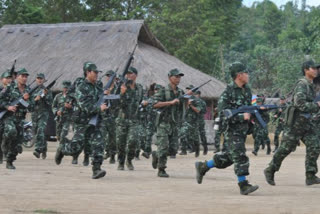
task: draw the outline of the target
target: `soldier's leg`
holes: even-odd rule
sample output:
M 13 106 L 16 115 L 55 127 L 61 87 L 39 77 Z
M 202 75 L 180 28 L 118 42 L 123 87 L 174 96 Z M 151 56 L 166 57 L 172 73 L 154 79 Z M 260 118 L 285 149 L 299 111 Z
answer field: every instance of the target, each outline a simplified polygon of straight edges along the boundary
M 116 133 L 116 141 L 118 152 L 118 161 L 119 163 L 118 170 L 124 170 L 124 165 L 126 157 L 126 147 L 127 143 L 128 125 L 124 120 L 118 118 L 116 124 L 117 124 Z
M 108 150 L 110 157 L 110 161 L 108 161 L 112 164 L 115 163 L 115 155 L 117 154 L 116 137 L 115 122 L 113 121 L 108 124 Z
M 145 157 L 148 158 L 152 151 L 152 138 L 154 134 L 154 129 L 153 124 L 154 126 L 153 122 L 149 122 L 147 125 L 146 134 L 146 141 L 144 149 Z
M 278 125 L 275 131 L 274 138 L 274 143 L 275 147 L 273 152 L 274 152 L 278 149 L 279 145 L 279 137 L 281 133 L 283 130 L 283 126 Z
M 62 140 L 60 138 L 62 130 L 63 125 L 63 121 L 59 120 L 60 121 L 56 121 L 56 136 L 58 141 L 60 142 Z
M 206 155 L 208 151 L 207 141 L 206 134 L 205 125 L 205 121 L 203 120 L 201 120 L 199 126 L 199 131 L 202 147 L 203 145 L 203 154 Z
M 126 164 L 129 170 L 133 170 L 134 168 L 132 162 L 133 158 L 134 160 L 137 145 L 138 143 L 138 127 L 136 123 L 134 123 L 130 122 L 129 127 L 127 139 L 127 160 Z
M 320 182 L 315 176 L 318 171 L 317 162 L 319 156 L 320 150 L 320 143 L 316 134 L 313 130 L 310 130 L 302 140 L 306 146 L 306 156 L 305 165 L 306 177 L 306 181 L 307 185 L 316 184 Z
M 17 124 L 16 120 L 12 118 L 6 118 L 4 121 L 4 132 L 3 136 L 7 150 L 6 158 L 7 160 L 7 166 L 6 164 L 7 169 L 15 169 L 15 168 L 12 163 L 16 160 L 16 157 L 18 153 L 17 148 L 17 139 L 18 135 Z
M 195 157 L 198 157 L 200 152 L 200 146 L 199 129 L 197 124 L 191 127 L 190 128 L 189 132 L 190 134 L 188 135 L 191 142 L 192 142 L 191 144 L 193 145 L 195 152 Z
M 269 135 L 268 128 L 265 128 L 263 133 L 264 135 L 263 140 L 264 138 L 265 145 L 266 143 L 267 149 L 266 154 L 269 155 L 270 155 L 271 151 L 271 145 Z
M 220 129 L 215 131 L 215 136 L 214 140 L 215 152 L 221 151 L 220 150 L 220 142 L 221 138 L 222 130 L 219 130 L 223 128 L 221 126 Z
M 45 132 L 49 115 L 48 113 L 42 113 L 38 115 L 37 125 L 36 136 L 35 152 L 39 154 L 39 157 L 34 152 L 34 154 L 38 159 L 40 157 L 40 153 L 46 154 L 47 150 L 47 143 L 45 135 Z M 45 160 L 45 157 L 44 158 Z
M 3 123 L 0 119 L 0 164 L 4 163 L 3 162 L 3 152 L 2 145 L 2 141 L 3 137 L 2 139 L 3 133 Z
M 156 140 L 157 152 L 152 152 L 153 158 L 153 162 L 152 164 L 154 168 L 158 168 L 158 177 L 161 170 L 162 173 L 165 170 L 167 162 L 167 158 L 169 150 L 169 133 L 171 136 L 172 131 L 170 130 L 171 128 L 170 124 L 164 123 L 160 123 L 158 127 L 157 128 L 157 142 Z
M 87 135 L 86 140 L 90 141 L 89 142 L 92 159 L 92 169 L 93 173 L 92 178 L 94 179 L 98 179 L 105 176 L 106 172 L 105 170 L 101 170 L 101 166 L 103 162 L 103 157 L 104 153 L 105 145 L 103 141 L 103 137 L 99 128 L 90 127 L 87 132 Z

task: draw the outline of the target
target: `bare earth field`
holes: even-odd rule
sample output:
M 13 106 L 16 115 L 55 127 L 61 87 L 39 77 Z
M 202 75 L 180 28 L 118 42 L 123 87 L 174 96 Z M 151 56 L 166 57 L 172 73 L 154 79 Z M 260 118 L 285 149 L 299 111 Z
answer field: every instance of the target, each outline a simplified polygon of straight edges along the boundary
M 276 174 L 276 180 L 277 186 L 271 187 L 264 181 L 263 170 L 272 157 L 265 155 L 265 151 L 260 151 L 258 158 L 251 154 L 252 149 L 249 145 L 248 154 L 251 162 L 249 181 L 260 186 L 259 190 L 248 196 L 243 196 L 239 194 L 236 178 L 233 172 L 233 167 L 223 170 L 214 169 L 208 172 L 201 185 L 197 184 L 195 178 L 194 161 L 210 159 L 213 154 L 210 150 L 210 154 L 196 159 L 191 153 L 186 156 L 179 156 L 175 159 L 169 159 L 167 172 L 170 174 L 170 178 L 158 178 L 155 171 L 151 166 L 151 159 L 147 160 L 142 157 L 140 161 L 134 161 L 135 171 L 117 171 L 117 165 L 110 165 L 106 160 L 102 167 L 108 171 L 106 177 L 98 180 L 91 179 L 91 167 L 82 167 L 83 156 L 79 160 L 80 165 L 71 165 L 71 157 L 65 157 L 61 165 L 57 166 L 54 162 L 54 156 L 57 143 L 49 141 L 49 151 L 47 160 L 37 159 L 32 155 L 32 151 L 24 151 L 15 163 L 17 169 L 12 171 L 5 169 L 5 164 L 0 165 L 0 213 L 135 213 L 139 214 L 150 213 L 242 213 L 280 213 L 284 214 L 299 213 L 320 213 L 320 186 L 305 186 L 304 165 L 305 147 L 301 146 L 285 160 L 280 172 Z

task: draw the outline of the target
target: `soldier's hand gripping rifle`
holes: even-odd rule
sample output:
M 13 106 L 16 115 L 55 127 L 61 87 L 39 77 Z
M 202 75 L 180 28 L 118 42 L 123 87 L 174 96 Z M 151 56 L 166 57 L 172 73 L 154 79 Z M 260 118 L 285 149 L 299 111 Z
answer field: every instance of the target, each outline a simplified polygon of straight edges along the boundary
M 8 105 L 11 106 L 15 106 L 19 104 L 25 107 L 26 108 L 30 107 L 29 106 L 29 103 L 23 99 L 23 96 L 21 96 L 21 97 L 13 101 Z M 31 96 L 40 86 L 41 85 L 37 85 L 28 92 L 27 93 Z M 7 110 L 3 110 L 5 111 L 0 112 L 0 119 L 2 119 L 4 115 L 9 111 Z
M 46 86 L 40 95 L 40 96 L 42 99 L 45 95 L 45 91 L 47 91 L 51 89 L 55 84 L 56 82 L 63 74 L 61 74 L 56 78 L 51 82 L 51 83 Z
M 259 111 L 266 111 L 270 110 L 277 109 L 280 107 L 276 105 L 261 105 L 259 106 L 242 106 L 237 109 L 226 109 L 222 111 L 226 119 L 230 119 L 231 118 L 239 113 L 247 113 L 254 114 L 257 119 L 262 127 L 265 128 L 267 125 L 260 115 Z

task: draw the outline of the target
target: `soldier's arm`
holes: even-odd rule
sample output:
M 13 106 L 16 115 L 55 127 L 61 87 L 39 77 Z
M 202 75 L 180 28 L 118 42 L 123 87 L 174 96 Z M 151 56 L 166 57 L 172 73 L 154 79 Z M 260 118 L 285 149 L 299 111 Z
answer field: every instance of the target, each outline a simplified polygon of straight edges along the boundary
M 165 89 L 163 88 L 161 89 L 155 94 L 153 98 L 154 98 L 154 101 L 153 108 L 160 108 L 168 106 L 174 105 L 180 102 L 178 101 L 180 100 L 176 99 L 171 101 L 165 101 Z
M 294 106 L 298 108 L 300 111 L 305 112 L 311 113 L 315 113 L 319 111 L 319 106 L 315 103 L 312 101 L 307 101 L 307 91 L 308 93 L 307 85 L 302 83 L 303 82 L 299 82 L 295 89 L 294 98 Z
M 45 97 L 45 101 L 48 106 L 51 106 L 53 101 L 53 97 L 52 92 L 50 89 Z
M 83 87 L 82 88 L 81 85 L 76 89 L 76 99 L 79 106 L 82 111 L 88 114 L 95 114 L 100 113 L 100 106 L 97 106 L 96 104 L 97 102 L 93 94 L 90 94 L 90 93 L 87 88 Z
M 60 94 L 56 95 L 53 101 L 52 106 L 52 110 L 54 115 L 56 115 L 57 111 L 59 111 L 58 106 L 58 99 L 59 95 Z

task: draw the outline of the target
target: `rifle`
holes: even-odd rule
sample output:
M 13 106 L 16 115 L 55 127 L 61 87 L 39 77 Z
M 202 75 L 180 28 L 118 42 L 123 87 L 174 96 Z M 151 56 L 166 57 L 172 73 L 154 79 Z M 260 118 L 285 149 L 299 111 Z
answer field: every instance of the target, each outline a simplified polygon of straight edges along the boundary
M 15 106 L 19 104 L 20 104 L 26 108 L 28 108 L 29 104 L 29 103 L 24 100 L 23 97 L 23 96 L 13 101 L 8 105 L 11 106 Z M 36 86 L 29 91 L 28 94 L 30 95 L 38 89 L 40 85 L 38 85 Z M 2 119 L 4 115 L 9 111 L 7 110 L 3 110 L 5 111 L 0 112 L 0 119 Z
M 50 84 L 46 86 L 44 90 L 48 90 L 52 88 L 55 84 L 56 82 L 63 74 L 60 74 L 58 77 L 53 80 Z M 45 95 L 45 94 L 43 90 L 40 96 L 42 99 Z
M 111 76 L 99 97 L 98 102 L 96 104 L 97 108 L 98 107 L 104 103 L 105 103 L 106 100 L 120 99 L 120 95 L 106 95 L 105 96 L 104 91 L 110 89 L 111 86 L 114 81 L 115 78 L 118 70 L 118 68 L 117 68 L 115 73 Z M 99 117 L 98 118 L 99 114 L 94 114 L 96 115 L 92 116 L 89 122 L 89 125 L 97 126 Z
M 226 119 L 229 119 L 239 113 L 247 113 L 254 114 L 257 119 L 262 127 L 265 128 L 267 125 L 260 115 L 259 111 L 266 111 L 270 110 L 277 109 L 280 107 L 276 105 L 261 105 L 259 106 L 242 106 L 236 109 L 226 109 L 222 111 Z M 263 108 L 265 109 L 260 109 Z
M 15 59 L 10 71 L 10 75 L 13 77 L 15 70 L 15 65 L 17 60 Z

